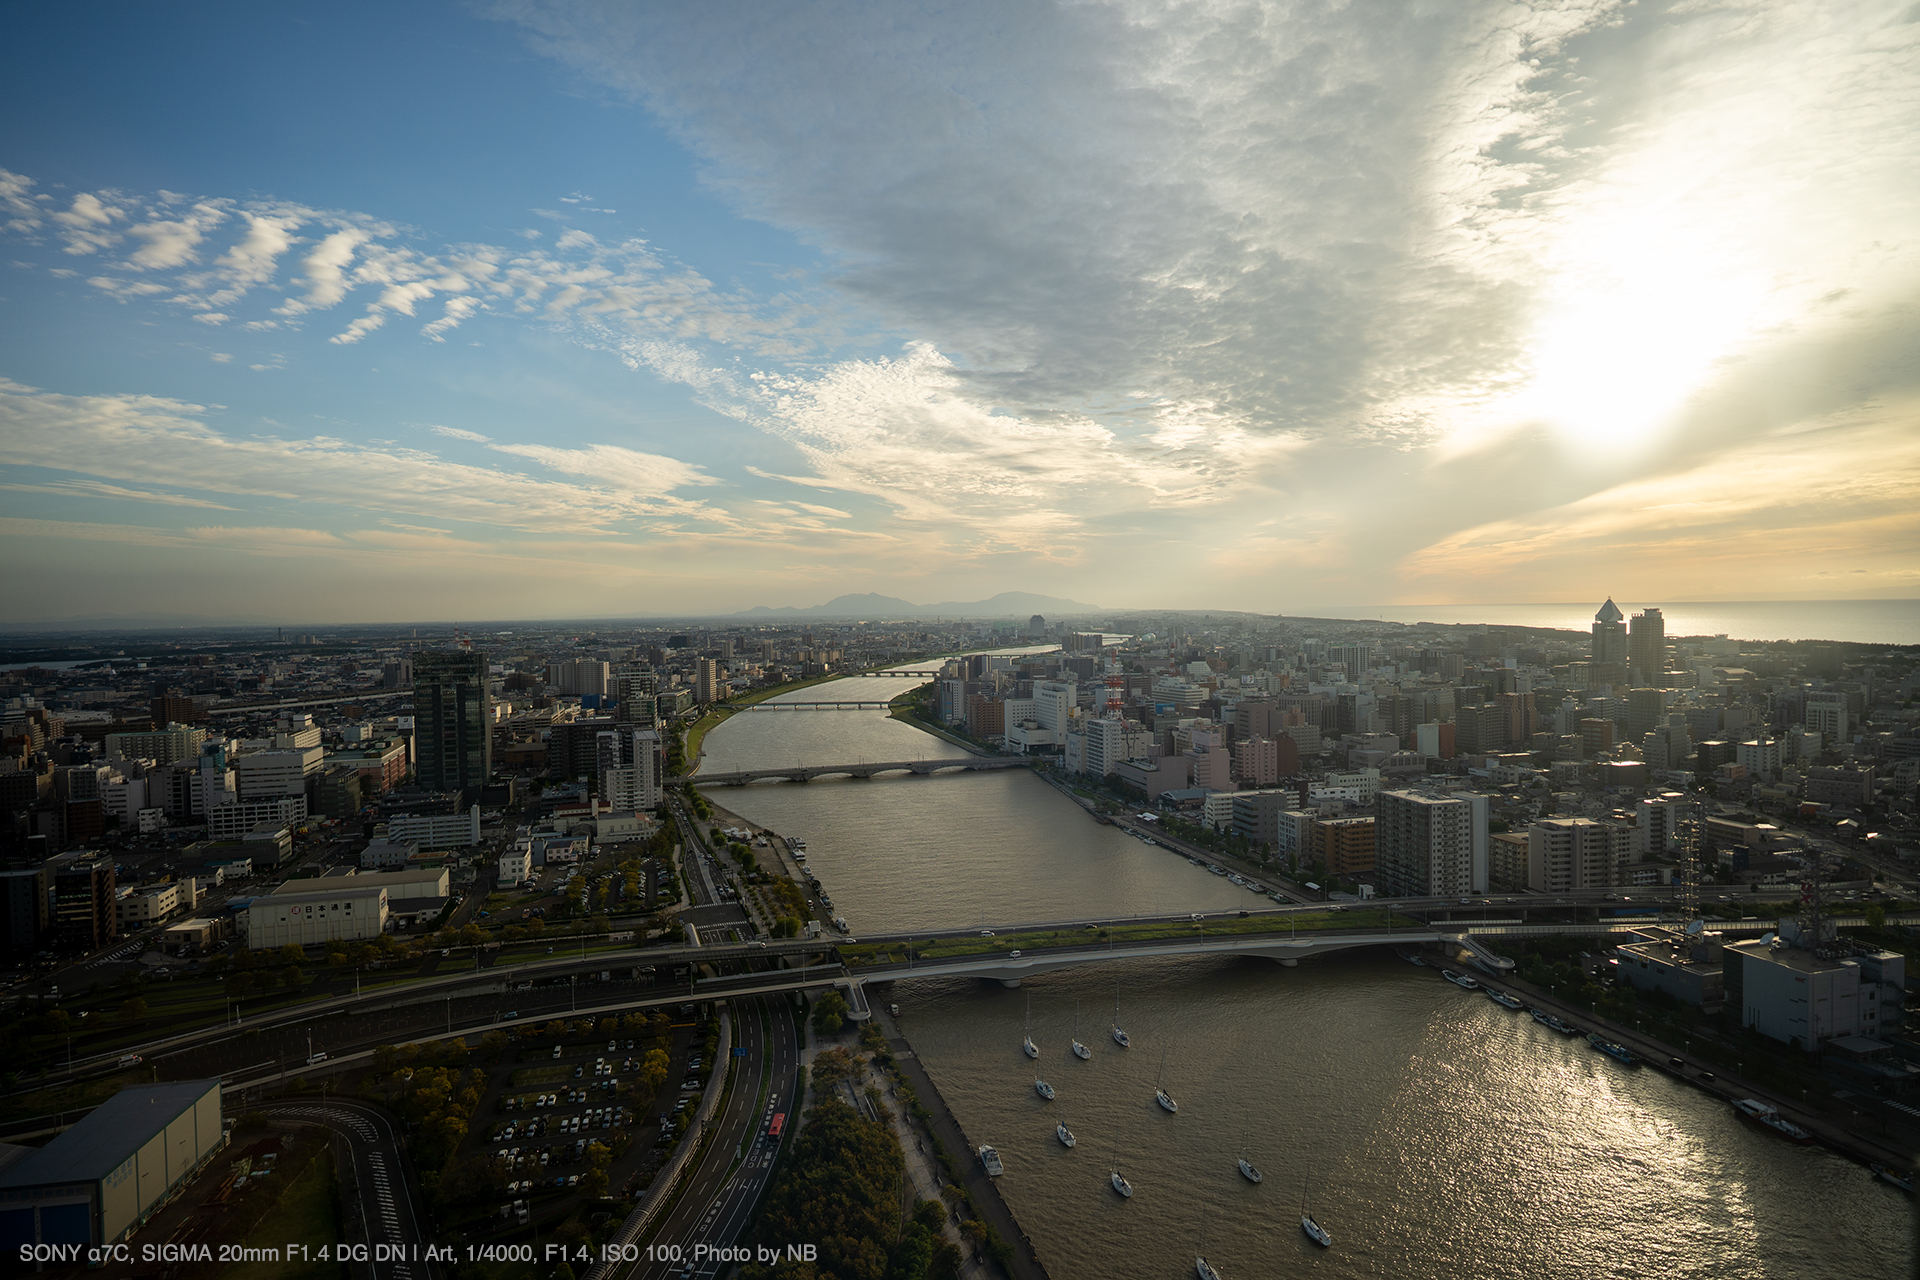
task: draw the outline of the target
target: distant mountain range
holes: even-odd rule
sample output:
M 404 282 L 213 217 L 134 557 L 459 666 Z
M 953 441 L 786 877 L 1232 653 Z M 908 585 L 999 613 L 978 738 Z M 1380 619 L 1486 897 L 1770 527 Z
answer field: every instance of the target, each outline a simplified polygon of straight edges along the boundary
M 922 605 L 898 598 L 872 593 L 846 594 L 819 605 L 805 608 L 757 606 L 732 616 L 744 618 L 900 619 L 942 617 L 961 618 L 1025 618 L 1034 615 L 1080 615 L 1104 612 L 1098 605 L 1024 592 L 1004 592 L 984 600 L 965 602 L 949 601 Z

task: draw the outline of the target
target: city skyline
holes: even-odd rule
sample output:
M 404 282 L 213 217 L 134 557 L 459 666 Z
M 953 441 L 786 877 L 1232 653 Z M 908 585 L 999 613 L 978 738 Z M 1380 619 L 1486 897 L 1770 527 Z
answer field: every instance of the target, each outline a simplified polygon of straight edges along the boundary
M 738 5 L 647 12 L 576 2 L 417 9 L 402 26 L 368 4 L 336 7 L 324 22 L 218 4 L 183 16 L 65 9 L 11 16 L 0 191 L 7 360 L 0 364 L 0 525 L 20 548 L 11 616 L 20 623 L 153 614 L 374 622 L 426 617 L 720 616 L 868 591 L 913 601 L 972 601 L 1013 589 L 1121 608 L 1311 610 L 1592 600 L 1799 601 L 1920 597 L 1920 448 L 1911 365 L 1913 281 L 1914 25 L 1891 5 L 1763 3 L 1714 9 L 1592 1 L 1541 12 L 1506 4 L 1283 14 L 1229 4 L 1173 16 L 1126 4 L 949 12 L 899 5 L 768 13 Z

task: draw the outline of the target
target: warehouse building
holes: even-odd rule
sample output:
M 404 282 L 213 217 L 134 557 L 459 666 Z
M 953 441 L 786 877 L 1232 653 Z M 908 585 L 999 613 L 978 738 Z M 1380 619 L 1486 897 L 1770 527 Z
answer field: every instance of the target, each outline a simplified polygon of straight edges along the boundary
M 164 1204 L 225 1145 L 220 1080 L 211 1079 L 126 1088 L 46 1146 L 0 1170 L 0 1256 L 19 1258 L 22 1244 L 106 1244 L 123 1240 Z
M 390 901 L 413 899 L 446 899 L 450 894 L 450 869 L 430 868 L 385 872 L 338 870 L 323 876 L 290 879 L 274 890 L 274 895 L 309 893 L 343 886 L 358 889 L 379 887 L 387 890 Z
M 302 893 L 279 893 L 253 899 L 247 905 L 247 946 L 256 950 L 376 938 L 386 929 L 388 913 L 388 890 L 382 886 L 354 887 L 355 877 L 338 877 L 338 887 Z

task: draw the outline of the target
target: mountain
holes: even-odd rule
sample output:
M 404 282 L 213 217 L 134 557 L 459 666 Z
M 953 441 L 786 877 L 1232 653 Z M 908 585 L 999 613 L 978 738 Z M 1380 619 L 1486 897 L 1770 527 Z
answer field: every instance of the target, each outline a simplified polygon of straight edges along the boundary
M 1078 615 L 1103 611 L 1096 605 L 1025 592 L 1003 592 L 984 600 L 967 602 L 947 601 L 923 606 L 899 598 L 872 593 L 846 594 L 819 605 L 805 608 L 757 606 L 733 616 L 750 619 L 823 618 L 899 619 L 940 617 L 957 618 L 993 618 L 1067 614 Z

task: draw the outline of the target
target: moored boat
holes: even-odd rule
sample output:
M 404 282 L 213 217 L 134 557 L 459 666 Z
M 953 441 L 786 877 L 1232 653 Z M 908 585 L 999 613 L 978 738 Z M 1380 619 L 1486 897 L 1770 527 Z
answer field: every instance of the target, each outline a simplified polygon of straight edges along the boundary
M 1242 1157 L 1238 1161 L 1239 1171 L 1251 1182 L 1258 1184 L 1263 1181 L 1263 1173 L 1246 1158 Z
M 1076 1145 L 1076 1139 L 1064 1121 L 1056 1126 L 1056 1137 L 1064 1147 L 1071 1148 Z
M 1777 1108 L 1753 1098 L 1733 1100 L 1732 1105 L 1735 1112 L 1741 1119 L 1794 1142 L 1810 1142 L 1813 1136 L 1811 1132 L 1782 1118 Z
M 1513 1010 L 1520 1010 L 1525 1007 L 1523 1002 L 1509 994 L 1490 988 L 1484 988 L 1489 998 L 1506 1008 Z
M 1627 1065 L 1637 1065 L 1638 1059 L 1623 1045 L 1606 1039 L 1597 1033 L 1589 1033 L 1587 1038 L 1590 1045 L 1595 1049 Z
M 1218 1271 L 1210 1265 L 1204 1256 L 1196 1256 L 1196 1274 L 1199 1280 L 1222 1280 Z
M 1029 1035 L 1023 1042 L 1023 1051 L 1028 1058 L 1032 1059 L 1037 1059 L 1040 1053 Z
M 1481 988 L 1477 980 L 1469 976 L 1461 974 L 1451 970 L 1442 970 L 1442 976 L 1456 985 L 1468 990 L 1476 990 Z
M 1912 1174 L 1903 1175 L 1889 1167 L 1878 1163 L 1871 1165 L 1872 1171 L 1877 1179 L 1885 1182 L 1909 1194 L 1915 1194 Z
M 1323 1247 L 1331 1247 L 1332 1241 L 1330 1234 L 1325 1231 L 1310 1214 L 1303 1214 L 1301 1220 L 1302 1231 L 1317 1244 Z
M 1162 1088 L 1156 1088 L 1155 1100 L 1161 1108 L 1170 1113 L 1177 1113 L 1179 1104 Z
M 1042 1099 L 1052 1101 L 1055 1097 L 1055 1089 L 1043 1079 L 1036 1078 L 1034 1084 L 1035 1091 Z
M 1124 1197 L 1130 1198 L 1133 1194 L 1133 1189 L 1131 1185 L 1117 1170 L 1110 1174 L 1110 1184 L 1117 1193 Z
M 1397 950 L 1396 953 L 1400 958 L 1417 967 L 1426 967 L 1426 962 L 1414 952 L 1409 950 Z
M 996 1149 L 990 1145 L 982 1145 L 978 1150 L 978 1156 L 982 1163 L 985 1170 L 990 1177 L 999 1177 L 1004 1171 L 1004 1166 Z

